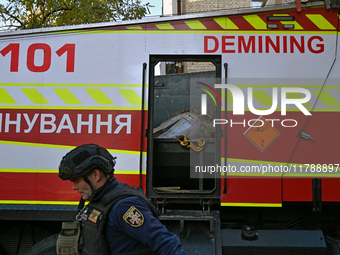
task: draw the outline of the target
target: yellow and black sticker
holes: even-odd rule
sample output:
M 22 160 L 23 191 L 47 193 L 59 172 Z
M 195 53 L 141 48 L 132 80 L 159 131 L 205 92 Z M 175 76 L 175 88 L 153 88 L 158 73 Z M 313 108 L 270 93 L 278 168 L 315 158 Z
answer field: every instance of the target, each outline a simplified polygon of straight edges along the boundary
M 136 208 L 133 206 L 131 206 L 124 215 L 123 218 L 128 224 L 134 227 L 139 227 L 143 225 L 144 221 L 144 217 L 142 213 Z
M 91 222 L 97 223 L 97 221 L 98 219 L 101 214 L 101 212 L 95 209 L 93 209 L 88 218 L 88 220 L 93 221 Z

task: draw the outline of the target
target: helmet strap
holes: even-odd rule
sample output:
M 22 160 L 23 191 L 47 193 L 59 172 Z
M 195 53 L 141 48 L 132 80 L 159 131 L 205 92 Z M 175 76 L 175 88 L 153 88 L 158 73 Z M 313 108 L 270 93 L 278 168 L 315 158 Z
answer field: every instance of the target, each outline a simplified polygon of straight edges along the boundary
M 87 199 L 89 200 L 93 197 L 95 190 L 93 189 L 93 185 L 92 184 L 89 180 L 87 176 L 84 176 L 83 178 L 86 183 L 90 186 L 92 192 L 91 193 L 90 197 Z
M 96 190 L 95 191 L 91 182 L 90 182 L 87 176 L 84 176 L 83 178 L 86 183 L 90 186 L 92 192 L 91 193 L 90 198 L 89 196 L 88 200 L 91 200 L 95 195 L 96 194 L 105 188 L 109 183 L 113 181 L 113 179 L 114 179 L 112 175 L 110 175 L 110 176 L 107 180 L 103 186 Z
M 77 211 L 78 213 L 83 209 L 85 204 L 85 200 L 81 197 L 78 205 Z

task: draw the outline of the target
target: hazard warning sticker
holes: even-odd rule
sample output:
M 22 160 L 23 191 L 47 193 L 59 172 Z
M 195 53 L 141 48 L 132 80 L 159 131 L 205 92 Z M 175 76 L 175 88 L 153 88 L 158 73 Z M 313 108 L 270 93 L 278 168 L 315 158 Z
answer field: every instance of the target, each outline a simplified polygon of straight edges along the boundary
M 279 137 L 281 133 L 268 122 L 264 117 L 260 116 L 244 134 L 261 152 L 263 152 Z

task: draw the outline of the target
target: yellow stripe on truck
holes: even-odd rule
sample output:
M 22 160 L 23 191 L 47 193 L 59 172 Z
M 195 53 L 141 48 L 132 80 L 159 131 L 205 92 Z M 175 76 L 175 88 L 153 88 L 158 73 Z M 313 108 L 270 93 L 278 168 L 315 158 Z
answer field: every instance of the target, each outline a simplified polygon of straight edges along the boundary
M 5 104 L 17 104 L 17 103 L 10 95 L 5 89 L 1 88 L 0 89 L 0 103 Z
M 340 102 L 338 102 L 328 91 L 322 90 L 324 91 L 312 91 L 325 106 L 330 107 L 340 107 Z
M 64 88 L 63 84 L 35 84 L 29 87 L 25 84 L 0 84 L 0 108 L 15 109 L 69 109 L 122 110 L 140 110 L 142 103 L 141 95 L 142 93 L 142 87 L 134 84 L 112 84 L 110 87 L 105 84 L 93 84 L 90 86 L 87 84 L 78 84 L 67 86 L 70 88 Z M 147 105 L 145 101 L 143 105 Z
M 257 15 L 246 15 L 248 16 L 244 16 L 244 19 L 251 25 L 256 29 L 267 29 L 267 25 L 266 22 L 265 22 Z
M 226 18 L 215 18 L 214 21 L 224 29 L 239 29 L 229 18 L 225 17 Z
M 141 101 L 142 101 L 141 97 L 133 90 L 129 89 L 118 89 L 119 93 L 132 105 L 141 105 Z
M 324 30 L 334 30 L 336 29 L 326 18 L 319 14 L 306 14 L 306 17 L 310 19 L 319 29 Z
M 16 169 L 0 168 L 0 173 L 32 173 L 37 174 L 35 173 L 54 174 L 58 174 L 60 170 L 56 169 Z M 114 173 L 120 175 L 139 175 L 140 172 L 136 170 L 136 171 L 117 170 L 116 169 Z M 146 171 L 142 171 L 142 175 L 146 175 Z
M 33 102 L 31 103 L 38 104 L 49 104 L 49 103 L 41 94 L 37 89 L 31 88 L 22 88 L 21 91 Z
M 51 148 L 66 149 L 70 150 L 75 148 L 77 146 L 59 145 L 52 144 L 34 143 L 23 142 L 11 141 L 6 141 L 0 140 L 0 144 L 6 144 L 24 146 L 31 146 L 36 147 Z M 128 154 L 140 155 L 140 151 L 119 150 L 112 149 L 109 149 L 107 150 L 111 153 Z M 147 155 L 147 153 L 143 151 L 143 155 Z
M 193 21 L 188 21 L 184 22 L 190 27 L 188 28 L 195 29 L 206 29 L 206 28 L 199 20 L 195 20 Z
M 24 205 L 77 205 L 79 204 L 79 200 L 77 203 L 77 201 L 73 202 L 69 201 L 42 201 L 24 200 L 0 200 L 0 204 L 14 204 L 19 205 L 17 204 Z
M 228 206 L 245 207 L 282 207 L 282 203 L 221 203 L 221 206 Z
M 73 94 L 70 90 L 66 89 L 53 89 L 54 92 L 67 104 L 81 104 L 81 103 Z
M 162 23 L 160 24 L 156 24 L 156 27 L 159 29 L 172 29 L 170 30 L 175 29 L 170 23 Z
M 111 100 L 111 99 L 107 97 L 107 96 L 102 90 L 98 89 L 85 89 L 87 92 L 98 104 L 103 105 L 114 105 L 114 104 Z

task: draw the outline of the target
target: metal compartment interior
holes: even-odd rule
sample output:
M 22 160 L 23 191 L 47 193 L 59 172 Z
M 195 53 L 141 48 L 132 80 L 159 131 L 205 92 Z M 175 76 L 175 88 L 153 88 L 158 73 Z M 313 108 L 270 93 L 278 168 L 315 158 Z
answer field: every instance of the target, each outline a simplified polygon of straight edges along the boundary
M 215 139 L 222 136 L 219 132 L 203 123 L 205 118 L 217 118 L 220 114 L 221 109 L 214 106 L 209 108 L 209 112 L 210 116 L 202 116 L 200 105 L 192 102 L 200 102 L 201 93 L 194 94 L 190 89 L 190 83 L 193 79 L 203 81 L 221 76 L 220 57 L 203 56 L 193 57 L 183 57 L 180 59 L 175 59 L 171 56 L 152 56 L 150 59 L 150 68 L 148 130 L 147 134 L 148 138 L 147 186 L 147 193 L 150 198 L 181 198 L 184 202 L 183 198 L 212 198 L 219 194 L 220 181 L 213 178 L 190 178 L 190 167 L 193 167 L 193 162 L 198 165 L 214 165 L 220 162 L 221 156 L 215 154 L 216 147 L 220 146 L 220 139 Z M 178 139 L 182 139 L 184 133 L 188 136 L 194 133 L 206 143 L 201 151 L 194 151 L 190 148 L 181 145 Z M 203 66 L 206 62 L 209 69 L 212 65 L 215 70 L 200 70 L 196 72 L 187 71 L 185 66 L 193 63 L 197 63 Z M 163 73 L 156 70 L 163 63 Z M 183 70 L 178 70 L 178 65 Z

